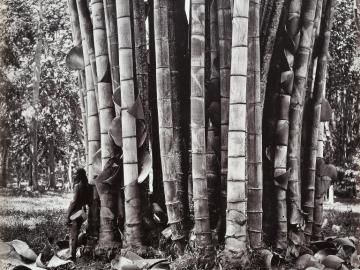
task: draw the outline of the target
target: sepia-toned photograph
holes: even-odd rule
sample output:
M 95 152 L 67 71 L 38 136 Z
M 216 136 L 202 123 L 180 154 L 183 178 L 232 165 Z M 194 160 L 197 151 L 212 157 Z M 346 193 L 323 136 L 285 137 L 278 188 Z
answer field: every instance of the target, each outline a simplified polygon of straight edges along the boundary
M 0 270 L 327 270 L 360 270 L 360 0 L 0 0 Z

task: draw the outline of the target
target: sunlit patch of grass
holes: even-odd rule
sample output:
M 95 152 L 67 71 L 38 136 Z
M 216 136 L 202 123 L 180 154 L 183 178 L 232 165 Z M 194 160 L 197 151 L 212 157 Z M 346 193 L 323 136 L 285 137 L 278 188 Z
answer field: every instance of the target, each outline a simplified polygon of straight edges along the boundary
M 58 194 L 53 194 L 39 195 L 38 197 L 22 196 L 17 197 L 11 196 L 0 195 L 0 239 L 4 241 L 9 241 L 17 239 L 27 242 L 32 249 L 37 253 L 41 251 L 47 239 L 52 238 L 55 240 L 63 239 L 68 232 L 66 225 L 65 227 L 66 215 L 66 210 L 71 199 L 71 194 L 62 195 Z

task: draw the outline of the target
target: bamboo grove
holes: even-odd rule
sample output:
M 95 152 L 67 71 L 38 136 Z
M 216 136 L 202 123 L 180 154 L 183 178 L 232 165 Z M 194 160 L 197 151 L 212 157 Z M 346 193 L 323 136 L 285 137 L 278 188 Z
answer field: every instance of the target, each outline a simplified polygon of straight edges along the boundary
M 301 247 L 321 237 L 323 197 L 336 174 L 335 167 L 323 160 L 323 124 L 331 119 L 331 109 L 325 97 L 330 34 L 337 0 L 192 0 L 187 7 L 184 0 L 68 0 L 74 46 L 66 58 L 69 68 L 76 70 L 79 81 L 79 95 L 82 114 L 86 165 L 89 181 L 93 186 L 94 200 L 90 210 L 89 223 L 93 236 L 98 237 L 97 250 L 109 250 L 120 246 L 137 248 L 150 244 L 145 240 L 146 218 L 158 215 L 166 208 L 165 222 L 178 254 L 182 254 L 187 243 L 195 239 L 195 247 L 207 254 L 213 254 L 214 246 L 224 243 L 223 255 L 239 258 L 240 265 L 245 266 L 248 262 L 249 251 L 270 246 L 282 254 L 297 256 Z

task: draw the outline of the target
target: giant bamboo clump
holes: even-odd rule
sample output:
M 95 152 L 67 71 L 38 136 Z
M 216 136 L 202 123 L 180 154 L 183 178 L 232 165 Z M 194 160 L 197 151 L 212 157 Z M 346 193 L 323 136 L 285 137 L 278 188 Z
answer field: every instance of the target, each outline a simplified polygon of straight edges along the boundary
M 246 154 L 247 150 L 246 146 L 247 136 L 246 114 L 247 78 L 248 40 L 248 23 L 249 1 L 235 0 L 233 12 L 231 62 L 231 70 L 229 110 L 228 159 L 227 194 L 226 228 L 225 241 L 225 249 L 232 252 L 236 253 L 236 256 L 240 256 L 244 267 L 248 260 L 247 255 L 247 177 Z
M 124 192 L 125 200 L 125 239 L 127 246 L 138 246 L 142 244 L 141 235 L 141 205 L 139 192 L 139 188 L 137 183 L 138 173 L 138 163 L 136 131 L 136 118 L 127 111 L 135 102 L 135 89 L 133 63 L 133 41 L 131 23 L 130 0 L 117 0 L 116 3 L 119 53 L 120 82 L 121 92 L 121 113 L 122 133 L 123 155 L 124 184 L 125 188 Z
M 171 82 L 169 37 L 169 31 L 168 27 L 169 21 L 169 4 L 167 0 L 154 0 L 154 26 L 155 42 L 156 64 L 157 99 L 159 127 L 159 135 L 161 159 L 163 177 L 165 200 L 168 216 L 168 223 L 170 224 L 172 233 L 172 240 L 180 244 L 179 241 L 183 239 L 185 235 L 181 205 L 178 189 L 176 174 L 175 148 L 174 143 L 174 126 L 172 114 L 173 110 Z
M 207 186 L 206 171 L 206 161 L 205 106 L 205 29 L 205 0 L 193 0 L 191 3 L 191 140 L 193 193 L 195 229 L 196 240 L 199 247 L 208 250 L 212 248 L 209 214 Z

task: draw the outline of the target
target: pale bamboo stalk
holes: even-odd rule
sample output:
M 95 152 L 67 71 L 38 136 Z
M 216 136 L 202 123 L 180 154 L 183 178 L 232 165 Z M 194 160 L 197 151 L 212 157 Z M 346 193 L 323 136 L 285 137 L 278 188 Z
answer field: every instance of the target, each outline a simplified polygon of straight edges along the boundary
M 205 0 L 193 0 L 191 3 L 191 99 L 191 144 L 193 189 L 195 232 L 197 245 L 202 249 L 207 250 L 211 250 L 212 246 L 210 226 L 206 173 L 206 150 L 205 127 L 205 38 Z
M 299 48 L 295 56 L 294 63 L 294 77 L 293 90 L 291 95 L 289 115 L 289 129 L 288 152 L 287 156 L 288 162 L 288 167 L 292 169 L 288 185 L 289 203 L 289 234 L 299 235 L 299 231 L 297 227 L 301 225 L 303 220 L 301 213 L 301 196 L 300 165 L 300 151 L 301 147 L 300 142 L 302 120 L 308 73 L 308 68 L 312 34 L 316 10 L 317 1 L 309 0 L 304 0 L 302 9 L 303 15 L 301 19 L 301 36 L 299 44 Z
M 84 40 L 85 37 L 85 41 L 87 46 L 89 61 L 90 61 L 92 74 L 94 85 L 96 100 L 97 104 L 98 102 L 98 96 L 97 83 L 98 81 L 96 69 L 96 63 L 94 45 L 93 27 L 87 2 L 87 0 L 76 0 L 77 4 L 77 8 L 79 15 L 80 20 L 80 24 L 83 24 L 83 28 L 82 35 Z
M 116 0 L 117 23 L 118 33 L 119 59 L 121 98 L 121 111 L 122 131 L 123 153 L 124 178 L 125 212 L 125 241 L 128 246 L 139 246 L 142 244 L 141 235 L 141 204 L 138 183 L 137 185 L 138 171 L 137 142 L 136 137 L 136 120 L 133 116 L 129 114 L 128 109 L 135 103 L 135 89 L 133 59 L 133 40 L 131 22 L 130 0 Z
M 98 106 L 100 125 L 101 147 L 101 151 L 102 169 L 104 169 L 105 165 L 114 154 L 115 148 L 114 144 L 111 138 L 108 134 L 113 118 L 115 117 L 114 106 L 112 98 L 112 84 L 106 81 L 108 75 L 109 60 L 107 38 L 106 32 L 104 7 L 103 0 L 91 0 L 91 6 L 93 18 L 93 25 L 94 47 L 95 54 L 98 91 Z M 96 185 L 99 195 L 101 203 L 100 216 L 99 248 L 112 248 L 119 244 L 116 238 L 116 217 L 115 213 L 117 202 L 116 197 L 116 193 L 111 192 L 112 186 L 96 181 Z M 112 215 L 108 216 L 110 212 Z
M 93 201 L 89 211 L 88 217 L 89 231 L 92 236 L 97 236 L 99 232 L 100 203 L 97 191 L 94 185 L 96 176 L 93 166 L 95 153 L 100 149 L 100 129 L 98 112 L 97 105 L 94 82 L 88 51 L 85 32 L 87 31 L 85 27 L 84 17 L 80 14 L 78 14 L 81 35 L 85 69 L 85 86 L 86 90 L 87 116 L 88 140 L 88 178 L 89 182 L 93 187 Z M 77 0 L 77 9 L 78 11 L 79 4 Z
M 118 38 L 117 32 L 116 15 L 116 9 L 115 0 L 103 0 L 105 15 L 106 32 L 107 36 L 108 52 L 111 70 L 112 86 L 113 93 L 120 88 L 120 75 L 119 71 Z M 114 104 L 115 108 L 115 112 L 116 116 L 120 116 L 120 106 Z
M 78 72 L 79 96 L 79 102 L 81 111 L 83 128 L 84 144 L 85 153 L 86 167 L 86 171 L 88 171 L 88 143 L 87 112 L 86 95 L 86 91 L 85 72 L 82 70 Z M 79 18 L 77 10 L 76 0 L 68 0 L 68 4 L 72 28 L 73 44 L 75 46 L 82 46 L 82 40 L 81 35 Z
M 260 248 L 262 244 L 262 194 L 263 186 L 262 157 L 262 109 L 260 87 L 260 44 L 259 21 L 260 4 L 259 0 L 250 0 L 249 7 L 248 52 L 248 68 L 247 91 L 247 125 L 248 131 L 247 135 L 248 171 L 248 209 L 247 207 L 248 221 L 249 241 L 252 248 Z
M 221 117 L 221 128 L 220 132 L 221 140 L 221 202 L 221 210 L 218 228 L 219 239 L 223 240 L 225 232 L 225 226 L 226 220 L 225 216 L 226 202 L 226 183 L 228 167 L 228 136 L 229 114 L 230 71 L 231 51 L 231 35 L 232 31 L 231 27 L 231 0 L 218 0 L 217 4 L 218 14 L 218 24 L 219 46 L 219 58 L 220 80 Z
M 242 261 L 247 257 L 247 187 L 247 147 L 247 127 L 246 112 L 247 102 L 246 98 L 247 94 L 248 30 L 249 0 L 235 0 L 234 5 L 232 25 L 231 70 L 229 111 L 228 158 L 227 195 L 226 228 L 225 241 L 225 249 L 242 255 Z
M 154 0 L 154 28 L 155 44 L 156 66 L 157 98 L 158 112 L 160 149 L 165 199 L 168 216 L 168 223 L 170 224 L 172 232 L 172 240 L 177 242 L 185 237 L 181 203 L 179 196 L 176 169 L 175 153 L 174 138 L 173 106 L 172 100 L 173 98 L 173 92 L 171 88 L 170 52 L 169 43 L 169 1 L 165 0 Z

